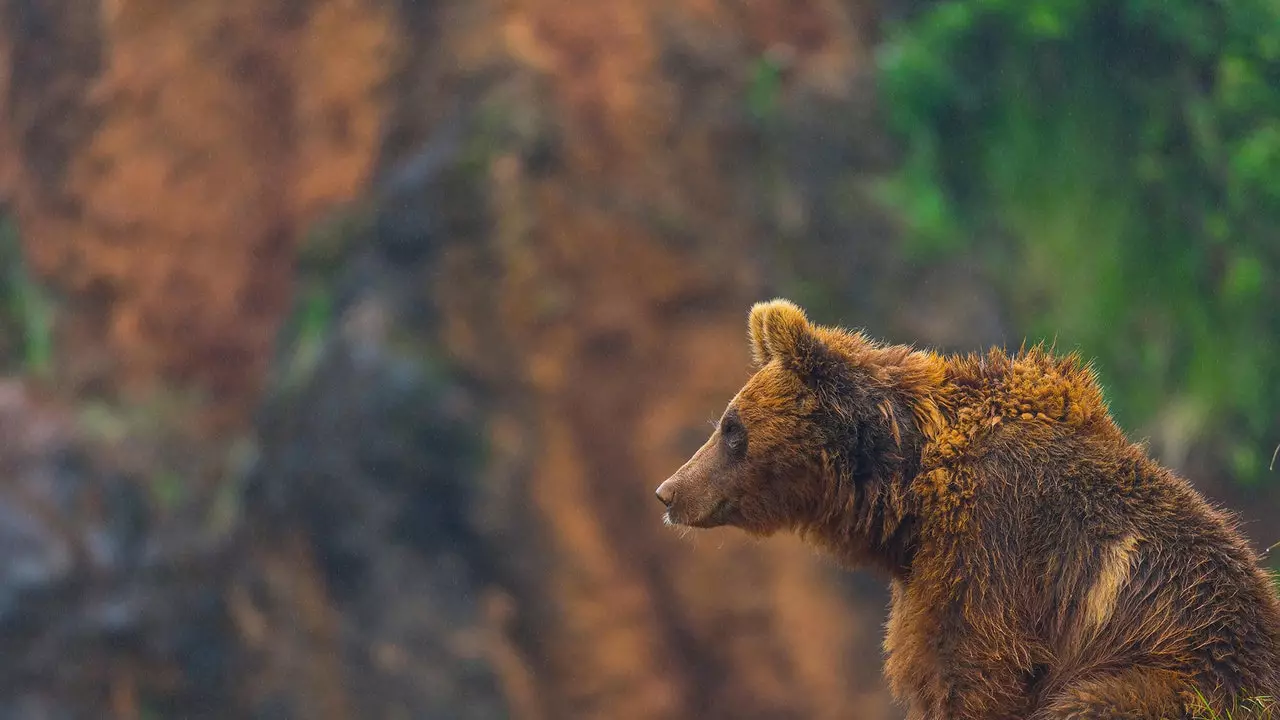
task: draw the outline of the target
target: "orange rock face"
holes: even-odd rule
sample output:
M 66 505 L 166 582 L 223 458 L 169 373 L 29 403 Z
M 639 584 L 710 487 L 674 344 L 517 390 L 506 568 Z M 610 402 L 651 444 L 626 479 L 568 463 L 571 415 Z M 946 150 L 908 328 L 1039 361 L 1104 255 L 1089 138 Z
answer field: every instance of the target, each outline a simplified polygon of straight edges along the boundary
M 255 397 L 269 357 L 273 334 L 288 304 L 293 253 L 300 233 L 321 208 L 356 195 L 370 177 L 385 109 L 382 96 L 397 42 L 391 15 L 377 2 L 236 2 L 184 7 L 145 1 L 41 3 L 10 11 L 10 66 L 21 69 L 12 79 L 6 135 L 17 156 L 13 196 L 31 266 L 70 298 L 70 311 L 65 330 L 66 378 L 75 382 L 105 382 L 129 392 L 148 392 L 159 378 L 191 384 L 242 414 Z

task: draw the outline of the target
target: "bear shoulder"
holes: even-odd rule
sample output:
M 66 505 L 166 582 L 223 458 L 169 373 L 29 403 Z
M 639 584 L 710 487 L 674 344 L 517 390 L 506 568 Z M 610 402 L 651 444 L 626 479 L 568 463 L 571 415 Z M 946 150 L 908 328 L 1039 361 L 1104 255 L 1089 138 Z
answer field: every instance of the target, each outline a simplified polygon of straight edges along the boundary
M 1021 433 L 1029 441 L 1067 431 L 1080 431 L 1103 435 L 1110 439 L 1120 439 L 1123 435 L 1111 419 L 1103 391 L 1093 367 L 1074 353 L 1057 357 L 1041 344 L 1012 354 L 995 348 L 986 353 L 946 357 L 945 381 L 930 400 L 940 408 L 935 425 L 924 429 L 940 459 L 957 458 L 969 452 L 977 441 L 996 428 L 1011 422 L 1018 424 Z

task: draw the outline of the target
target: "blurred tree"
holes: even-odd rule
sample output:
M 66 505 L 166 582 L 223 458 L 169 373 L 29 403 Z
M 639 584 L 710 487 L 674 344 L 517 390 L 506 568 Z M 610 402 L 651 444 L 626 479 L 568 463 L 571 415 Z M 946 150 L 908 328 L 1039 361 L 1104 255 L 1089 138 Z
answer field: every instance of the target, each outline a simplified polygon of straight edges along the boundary
M 1272 0 L 1203 3 L 1180 0 L 961 0 L 917 5 L 890 32 L 878 58 L 888 121 L 906 151 L 902 169 L 882 190 L 909 222 L 912 252 L 922 261 L 962 251 L 976 253 L 1008 294 L 1015 321 L 1030 341 L 1047 339 L 1096 357 L 1121 422 L 1154 437 L 1175 463 L 1194 438 L 1221 444 L 1238 481 L 1248 483 L 1275 476 L 1267 467 L 1280 432 L 1280 373 L 1273 371 L 1280 346 L 1280 97 L 1280 5 Z

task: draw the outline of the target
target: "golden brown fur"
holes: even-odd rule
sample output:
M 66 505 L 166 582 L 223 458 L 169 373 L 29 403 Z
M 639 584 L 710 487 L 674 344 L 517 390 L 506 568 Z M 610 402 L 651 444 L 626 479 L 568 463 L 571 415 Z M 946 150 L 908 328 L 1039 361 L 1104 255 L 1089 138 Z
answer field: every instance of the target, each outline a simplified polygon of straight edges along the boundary
M 891 577 L 893 600 L 886 638 L 886 676 L 914 720 L 1000 718 L 1186 718 L 1198 694 L 1228 706 L 1253 695 L 1280 695 L 1280 600 L 1230 516 L 1210 506 L 1184 481 L 1146 456 L 1111 420 L 1095 377 L 1075 356 L 1058 359 L 1040 347 L 1011 356 L 999 351 L 958 358 L 877 343 L 858 333 L 811 325 L 796 305 L 779 300 L 754 306 L 748 324 L 757 371 L 730 404 L 710 440 L 658 490 L 669 522 L 700 527 L 735 526 L 759 535 L 792 530 L 850 564 L 880 568 Z

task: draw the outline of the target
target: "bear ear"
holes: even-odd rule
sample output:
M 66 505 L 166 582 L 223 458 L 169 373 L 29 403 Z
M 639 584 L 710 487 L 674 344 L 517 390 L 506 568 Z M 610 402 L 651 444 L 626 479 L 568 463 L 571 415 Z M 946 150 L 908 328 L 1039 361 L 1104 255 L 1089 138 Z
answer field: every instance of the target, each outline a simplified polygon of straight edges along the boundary
M 752 352 L 756 368 L 762 367 L 776 358 L 793 361 L 801 358 L 816 340 L 812 333 L 812 328 L 803 311 L 792 302 L 781 298 L 758 303 L 752 307 L 749 317 L 749 327 Z

